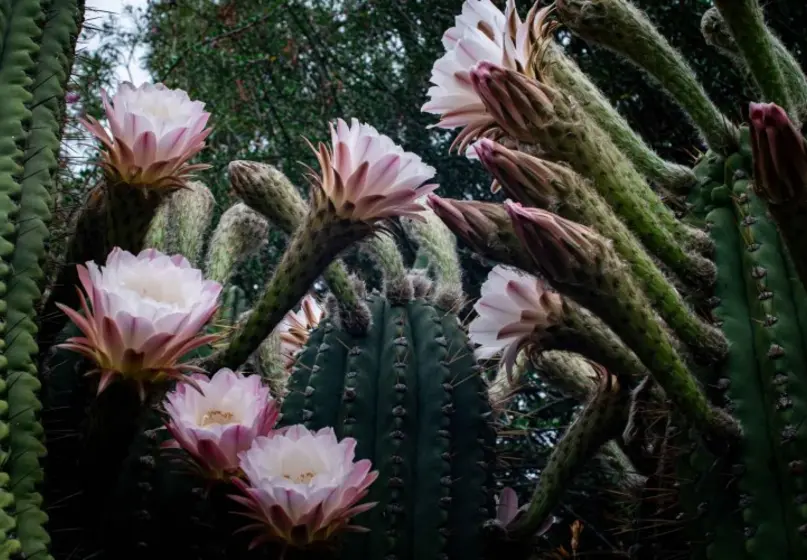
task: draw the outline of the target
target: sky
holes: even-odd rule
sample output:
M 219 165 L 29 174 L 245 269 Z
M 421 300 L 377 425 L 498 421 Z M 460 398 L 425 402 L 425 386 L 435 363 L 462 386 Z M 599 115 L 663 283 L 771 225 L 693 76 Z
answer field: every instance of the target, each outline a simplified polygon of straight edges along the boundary
M 136 8 L 144 9 L 147 6 L 147 0 L 87 0 L 85 17 L 90 20 L 104 16 L 105 14 L 91 11 L 91 9 L 101 10 L 117 14 L 121 13 L 125 6 L 130 5 Z M 141 66 L 141 60 L 144 54 L 144 48 L 139 48 L 135 52 L 131 62 L 128 67 L 122 63 L 116 72 L 119 81 L 130 80 L 130 76 L 135 85 L 138 85 L 145 81 L 151 81 L 150 75 Z M 90 42 L 86 47 L 90 50 L 97 49 L 98 45 L 98 40 Z M 132 26 L 132 22 L 122 16 L 119 20 L 122 25 Z

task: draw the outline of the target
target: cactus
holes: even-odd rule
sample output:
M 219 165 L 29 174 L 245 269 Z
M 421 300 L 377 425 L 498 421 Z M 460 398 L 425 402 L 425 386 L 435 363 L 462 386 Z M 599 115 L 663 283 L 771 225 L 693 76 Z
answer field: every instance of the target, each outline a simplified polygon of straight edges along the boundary
M 787 559 L 807 557 L 807 384 L 807 259 L 802 232 L 807 205 L 807 144 L 798 129 L 806 114 L 807 80 L 781 42 L 767 29 L 757 0 L 719 1 L 703 20 L 704 35 L 748 73 L 765 103 L 751 103 L 748 124 L 732 122 L 719 112 L 681 56 L 629 0 L 558 0 L 555 12 L 535 6 L 522 22 L 512 0 L 501 14 L 486 0 L 470 0 L 443 43 L 450 52 L 438 62 L 425 110 L 442 115 L 441 127 L 465 126 L 456 145 L 470 147 L 509 199 L 506 203 L 446 200 L 432 193 L 434 170 L 367 124 L 339 120 L 331 127 L 331 146 L 319 145 L 307 201 L 280 171 L 260 162 L 232 161 L 228 174 L 240 201 L 225 211 L 208 240 L 214 197 L 190 175 L 207 167 L 190 161 L 204 146 L 208 114 L 184 93 L 161 85 L 123 86 L 111 103 L 136 95 L 187 108 L 188 120 L 175 129 L 129 130 L 112 111 L 111 136 L 91 117 L 84 123 L 102 143 L 103 182 L 88 197 L 70 241 L 70 252 L 38 317 L 51 183 L 56 161 L 64 90 L 82 10 L 73 0 L 11 0 L 5 13 L 0 85 L 7 93 L 0 120 L 5 132 L 0 157 L 0 310 L 3 319 L 0 400 L 0 560 L 27 557 L 242 559 L 253 558 L 430 559 L 569 557 L 566 549 L 545 550 L 566 527 L 551 524 L 585 472 L 602 471 L 598 484 L 585 489 L 588 502 L 602 508 L 608 551 L 632 558 Z M 553 39 L 554 16 L 580 36 L 615 51 L 646 71 L 687 112 L 709 148 L 691 168 L 665 161 L 652 151 Z M 510 433 L 530 379 L 582 406 L 543 464 L 523 477 L 532 485 L 521 508 L 510 488 L 494 497 L 498 467 L 514 470 L 497 452 Z M 266 243 L 271 223 L 291 238 L 284 255 L 252 309 L 234 280 L 237 266 Z M 458 318 L 465 302 L 456 238 L 496 263 L 468 326 Z M 383 289 L 369 294 L 361 277 L 339 260 L 343 251 L 356 244 L 376 258 Z M 594 556 L 604 552 L 581 540 L 579 520 L 572 525 L 573 554 Z M 406 262 L 392 234 L 408 235 L 419 249 L 414 264 Z M 311 292 L 321 275 L 329 291 L 321 306 Z M 481 41 L 459 57 L 451 50 L 464 41 Z M 489 52 L 471 66 L 466 58 Z
M 371 532 L 345 542 L 344 555 L 350 557 L 438 558 L 442 553 L 452 558 L 479 558 L 482 525 L 491 517 L 489 456 L 493 443 L 493 431 L 486 418 L 489 410 L 484 381 L 473 361 L 473 352 L 455 316 L 424 300 L 390 301 L 383 297 L 372 297 L 368 302 L 372 317 L 371 326 L 363 336 L 351 336 L 328 321 L 312 334 L 309 346 L 300 355 L 288 384 L 289 393 L 283 405 L 283 423 L 303 423 L 315 428 L 334 426 L 339 433 L 356 438 L 358 456 L 372 459 L 385 483 L 374 486 L 369 498 L 380 504 L 357 520 Z

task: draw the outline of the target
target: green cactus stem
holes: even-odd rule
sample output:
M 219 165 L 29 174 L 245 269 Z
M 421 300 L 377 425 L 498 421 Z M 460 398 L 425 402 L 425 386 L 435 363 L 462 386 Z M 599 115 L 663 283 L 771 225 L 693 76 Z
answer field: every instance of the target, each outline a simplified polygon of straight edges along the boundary
M 404 224 L 410 235 L 419 242 L 419 256 L 428 260 L 428 265 L 436 277 L 435 288 L 437 295 L 438 306 L 447 309 L 459 310 L 464 301 L 464 296 L 462 282 L 462 268 L 457 253 L 456 238 L 437 216 L 432 212 L 423 212 L 424 221 L 406 219 Z
M 413 296 L 413 287 L 408 277 L 403 258 L 393 237 L 390 232 L 379 232 L 364 242 L 382 272 L 384 283 L 384 291 L 392 301 L 409 301 Z
M 597 124 L 606 132 L 617 147 L 646 178 L 664 189 L 681 194 L 686 193 L 697 181 L 690 168 L 662 159 L 630 126 L 625 119 L 571 58 L 565 55 L 550 36 L 544 37 L 545 49 L 539 63 L 541 67 L 537 70 L 542 81 L 570 95 Z
M 607 135 L 573 104 L 564 94 L 545 85 L 531 81 L 515 73 L 493 67 L 489 71 L 488 84 L 493 90 L 508 89 L 503 95 L 512 98 L 533 98 L 532 107 L 535 111 L 529 129 L 530 143 L 518 146 L 522 151 L 556 162 L 566 162 L 576 171 L 590 180 L 600 194 L 641 241 L 649 251 L 663 262 L 688 285 L 702 291 L 713 283 L 714 271 L 710 262 L 699 255 L 687 250 L 686 247 L 700 245 L 701 235 L 670 218 L 676 224 L 674 230 L 668 229 L 662 216 L 671 212 L 652 191 L 639 173 L 619 151 Z M 650 205 L 649 200 L 655 200 L 655 205 Z
M 374 228 L 366 223 L 342 219 L 335 216 L 329 201 L 324 200 L 320 207 L 313 207 L 291 240 L 289 246 L 249 317 L 233 334 L 226 349 L 215 353 L 203 361 L 202 367 L 210 372 L 224 367 L 236 369 L 245 362 L 289 311 L 302 299 L 316 279 L 321 275 L 341 251 L 372 233 Z
M 145 247 L 153 248 L 167 254 L 169 253 L 169 239 L 170 205 L 166 200 L 158 209 L 151 223 L 144 242 Z
M 631 267 L 633 274 L 656 310 L 675 333 L 693 351 L 697 360 L 706 363 L 719 363 L 728 352 L 728 344 L 720 331 L 708 325 L 693 313 L 631 232 L 617 217 L 609 206 L 583 178 L 564 166 L 543 161 L 499 147 L 494 149 L 490 169 L 507 195 L 523 204 L 553 211 L 563 217 L 590 227 L 612 241 L 617 252 Z M 488 159 L 483 152 L 480 159 L 484 162 Z M 502 164 L 495 163 L 501 157 Z
M 532 256 L 532 272 L 543 275 L 556 289 L 600 317 L 640 359 L 671 400 L 693 425 L 706 434 L 711 441 L 734 441 L 740 434 L 740 428 L 732 418 L 710 405 L 701 389 L 687 368 L 672 337 L 652 311 L 652 306 L 616 254 L 610 244 L 589 229 L 546 212 L 522 210 L 511 204 L 508 208 L 523 246 Z
M 766 101 L 774 102 L 787 109 L 794 118 L 798 116 L 793 106 L 793 101 L 777 53 L 772 35 L 765 24 L 763 12 L 757 0 L 716 0 L 715 4 L 719 11 L 750 71 L 761 91 Z
M 228 170 L 232 188 L 249 207 L 263 215 L 288 235 L 293 236 L 305 221 L 308 206 L 298 190 L 282 172 L 270 165 L 252 161 L 236 160 L 229 164 Z M 362 315 L 360 308 L 361 304 L 345 265 L 337 259 L 327 267 L 323 274 L 332 293 L 336 296 L 346 313 L 350 314 L 352 309 L 355 316 Z
M 737 147 L 737 129 L 712 102 L 683 58 L 658 31 L 642 12 L 627 0 L 560 0 L 556 3 L 558 16 L 574 33 L 589 41 L 595 42 L 625 57 L 656 80 L 688 114 L 700 131 L 710 148 L 719 154 L 728 154 Z
M 369 458 L 380 475 L 366 499 L 379 505 L 355 518 L 355 523 L 370 530 L 366 533 L 346 536 L 341 558 L 380 558 L 419 559 L 447 557 L 473 560 L 481 558 L 481 527 L 492 515 L 487 447 L 492 444 L 494 433 L 487 419 L 490 412 L 483 379 L 456 315 L 445 313 L 424 300 L 395 305 L 381 297 L 371 297 L 368 303 L 373 319 L 366 335 L 355 337 L 334 327 L 327 318 L 312 334 L 306 347 L 298 357 L 283 406 L 283 425 L 303 422 L 310 430 L 333 425 L 338 437 L 357 438 L 356 458 Z
M 204 184 L 198 181 L 188 181 L 186 187 L 173 194 L 168 200 L 169 214 L 168 245 L 170 254 L 183 254 L 194 266 L 198 265 L 207 231 L 212 220 L 215 201 L 213 194 Z
M 41 407 L 35 357 L 37 353 L 35 313 L 44 276 L 41 266 L 45 253 L 50 202 L 49 190 L 57 165 L 65 88 L 72 64 L 74 43 L 83 12 L 75 0 L 53 0 L 46 18 L 37 0 L 15 0 L 5 15 L 4 45 L 0 69 L 4 103 L 0 115 L 6 146 L 0 153 L 0 193 L 6 194 L 6 202 L 0 195 L 0 211 L 3 215 L 4 236 L 13 235 L 14 245 L 9 245 L 7 238 L 0 240 L 0 254 L 3 258 L 2 273 L 8 274 L 7 262 L 15 272 L 4 299 L 5 323 L 9 327 L 5 334 L 3 387 L 7 401 L 3 401 L 3 414 L 12 421 L 2 425 L 7 455 L 3 462 L 3 485 L 12 492 L 16 519 L 15 538 L 8 538 L 11 527 L 5 511 L 0 516 L 5 533 L 0 549 L 7 554 L 20 553 L 26 557 L 51 558 L 48 552 L 50 539 L 44 528 L 47 516 L 42 510 L 42 497 L 37 491 L 44 474 L 39 460 L 44 456 L 43 430 L 38 418 Z M 11 496 L 4 488 L 0 493 L 3 510 L 11 505 Z M 9 196 L 18 198 L 18 209 L 11 202 Z M 19 173 L 19 186 L 11 177 Z M 28 124 L 27 134 L 23 134 L 23 123 Z M 33 95 L 22 89 L 30 85 Z M 24 145 L 24 155 L 16 147 Z M 16 217 L 16 229 L 11 226 Z
M 236 267 L 248 257 L 262 248 L 268 242 L 269 225 L 266 219 L 243 203 L 237 203 L 223 213 L 209 243 L 205 269 L 207 279 L 218 282 L 223 285 L 228 283 L 235 271 Z
M 597 391 L 557 445 L 541 473 L 539 481 L 527 509 L 508 532 L 515 538 L 530 538 L 544 522 L 558 502 L 568 484 L 590 458 L 601 448 L 604 443 L 620 434 L 625 424 L 628 393 L 620 385 L 616 378 L 600 367 L 599 371 L 600 377 L 599 386 Z
M 732 62 L 736 69 L 745 77 L 750 78 L 749 81 L 753 83 L 753 78 L 736 46 L 736 44 L 730 34 L 717 8 L 712 7 L 703 14 L 701 21 L 701 33 L 707 43 Z M 754 85 L 758 92 L 758 86 Z

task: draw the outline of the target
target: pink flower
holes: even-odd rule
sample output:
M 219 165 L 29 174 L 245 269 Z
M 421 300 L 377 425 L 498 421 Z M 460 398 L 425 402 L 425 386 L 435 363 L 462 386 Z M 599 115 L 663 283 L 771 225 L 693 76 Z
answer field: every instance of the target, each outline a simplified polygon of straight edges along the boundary
M 463 5 L 462 14 L 456 18 L 456 25 L 444 33 L 443 42 L 446 52 L 434 65 L 431 78 L 432 87 L 428 91 L 429 101 L 421 107 L 423 112 L 440 115 L 440 121 L 435 126 L 446 129 L 467 127 L 462 136 L 474 136 L 485 132 L 496 123 L 475 89 L 471 79 L 471 71 L 481 62 L 487 62 L 520 72 L 527 71 L 531 52 L 532 38 L 543 23 L 547 10 L 531 10 L 526 21 L 522 22 L 517 13 L 514 0 L 509 0 L 504 14 L 488 0 L 467 0 Z
M 754 164 L 755 192 L 770 202 L 780 204 L 802 198 L 807 182 L 807 145 L 802 135 L 783 109 L 772 103 L 750 103 L 750 135 Z
M 78 266 L 79 277 L 90 304 L 78 288 L 83 315 L 61 304 L 57 304 L 85 335 L 71 338 L 60 347 L 78 352 L 95 362 L 101 375 L 98 392 L 103 391 L 115 375 L 135 381 L 144 398 L 146 383 L 161 381 L 168 377 L 182 378 L 182 371 L 195 370 L 191 365 L 177 363 L 187 353 L 216 339 L 215 335 L 200 335 L 201 330 L 218 308 L 219 283 L 204 280 L 201 271 L 193 268 L 182 255 L 168 256 L 154 249 L 146 249 L 136 256 L 117 247 L 108 256 L 105 267 L 100 267 L 91 261 Z
M 275 330 L 279 335 L 281 346 L 280 350 L 284 360 L 286 368 L 290 368 L 294 363 L 296 354 L 306 345 L 310 333 L 320 322 L 324 314 L 324 310 L 312 296 L 308 295 L 303 299 L 299 313 L 290 310 Z
M 340 118 L 335 126 L 331 125 L 332 153 L 321 143 L 317 154 L 323 176 L 314 178 L 315 183 L 329 200 L 339 217 L 356 221 L 372 222 L 396 216 L 423 219 L 419 214 L 425 209 L 417 200 L 436 189 L 436 184 L 423 184 L 434 176 L 436 170 L 422 162 L 419 156 L 405 151 L 388 137 L 380 134 L 376 129 L 353 119 L 350 126 Z
M 221 479 L 235 474 L 239 468 L 239 453 L 249 449 L 256 437 L 269 435 L 279 416 L 278 408 L 267 387 L 263 386 L 260 377 L 256 375 L 245 377 L 228 369 L 221 369 L 210 379 L 203 375 L 193 375 L 196 387 L 181 384 L 173 391 L 167 395 L 164 407 L 170 418 L 166 426 L 174 438 L 165 447 L 181 448 L 190 454 L 201 471 L 209 477 Z
M 504 352 L 502 359 L 508 372 L 523 345 L 551 325 L 561 315 L 561 299 L 558 294 L 550 291 L 540 279 L 512 268 L 499 265 L 492 269 L 481 288 L 481 299 L 473 306 L 478 315 L 469 326 L 469 336 L 471 341 L 479 346 L 475 352 L 478 359 L 488 359 L 500 352 Z
M 500 522 L 503 527 L 507 527 L 516 517 L 519 512 L 518 499 L 516 492 L 511 487 L 505 487 L 497 498 L 496 519 Z
M 130 83 L 124 82 L 110 102 L 106 92 L 102 90 L 102 98 L 109 124 L 108 132 L 93 116 L 81 121 L 92 134 L 96 136 L 107 149 L 102 155 L 102 164 L 112 181 L 152 188 L 184 186 L 185 181 L 192 172 L 210 167 L 202 164 L 190 165 L 186 163 L 204 148 L 205 140 L 212 130 L 206 127 L 210 114 L 204 111 L 204 103 L 190 100 L 186 92 L 179 90 L 172 90 L 159 83 L 154 85 L 146 83 L 136 88 Z
M 233 479 L 244 495 L 231 497 L 249 509 L 247 516 L 257 522 L 248 528 L 261 530 L 261 534 L 253 540 L 252 547 L 271 540 L 280 540 L 296 546 L 304 546 L 315 541 L 326 540 L 340 530 L 364 530 L 348 524 L 352 517 L 373 507 L 375 503 L 356 504 L 367 495 L 369 486 L 377 479 L 377 471 L 370 472 L 371 462 L 367 459 L 354 462 L 355 439 L 349 438 L 338 441 L 332 428 L 323 428 L 314 434 L 302 425 L 293 425 L 283 433 L 275 432 L 269 436 L 257 438 L 251 449 L 241 454 L 241 467 L 248 481 Z

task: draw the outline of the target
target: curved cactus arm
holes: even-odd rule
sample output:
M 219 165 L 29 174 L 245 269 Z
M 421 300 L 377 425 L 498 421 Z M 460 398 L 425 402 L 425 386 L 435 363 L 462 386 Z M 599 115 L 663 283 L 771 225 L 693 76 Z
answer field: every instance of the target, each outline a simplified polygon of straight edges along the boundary
M 206 277 L 223 285 L 229 282 L 238 264 L 261 249 L 268 242 L 269 227 L 268 220 L 241 202 L 232 206 L 223 213 L 210 240 L 205 265 Z
M 298 190 L 281 171 L 270 165 L 257 162 L 236 160 L 230 163 L 228 169 L 232 188 L 250 208 L 263 215 L 291 237 L 304 222 L 308 205 L 303 199 Z M 350 308 L 358 312 L 359 298 L 345 266 L 340 260 L 335 260 L 324 270 L 323 275 L 329 288 L 347 312 Z
M 777 53 L 772 35 L 765 24 L 762 9 L 757 0 L 716 0 L 715 3 L 750 71 L 767 101 L 773 102 L 788 109 L 792 116 L 797 116 L 792 103 L 793 99 L 787 85 L 779 57 Z
M 696 178 L 689 168 L 663 159 L 631 128 L 627 121 L 609 101 L 596 85 L 585 75 L 573 59 L 564 54 L 551 37 L 543 37 L 547 47 L 540 61 L 539 71 L 542 80 L 569 94 L 580 103 L 584 110 L 609 136 L 614 143 L 631 161 L 638 171 L 661 187 L 677 193 L 686 193 L 696 182 Z
M 529 505 L 523 515 L 515 521 L 509 532 L 516 538 L 530 538 L 543 523 L 557 504 L 568 484 L 584 465 L 601 447 L 607 441 L 619 435 L 625 425 L 628 393 L 610 373 L 600 367 L 600 381 L 597 391 L 557 445 L 541 474 Z
M 364 243 L 381 270 L 384 282 L 384 290 L 388 298 L 394 302 L 401 302 L 410 300 L 414 294 L 411 282 L 408 277 L 404 262 L 395 240 L 390 232 L 379 232 L 367 239 Z
M 737 147 L 737 129 L 719 110 L 710 99 L 692 71 L 683 58 L 658 31 L 643 13 L 627 0 L 559 0 L 556 4 L 558 13 L 563 22 L 574 32 L 585 39 L 599 44 L 625 57 L 658 81 L 661 85 L 694 121 L 710 148 L 721 154 L 727 154 Z

